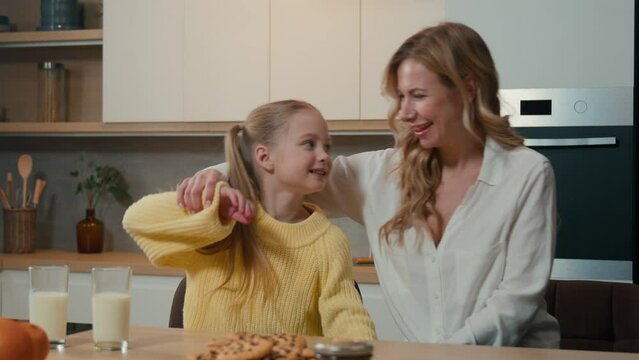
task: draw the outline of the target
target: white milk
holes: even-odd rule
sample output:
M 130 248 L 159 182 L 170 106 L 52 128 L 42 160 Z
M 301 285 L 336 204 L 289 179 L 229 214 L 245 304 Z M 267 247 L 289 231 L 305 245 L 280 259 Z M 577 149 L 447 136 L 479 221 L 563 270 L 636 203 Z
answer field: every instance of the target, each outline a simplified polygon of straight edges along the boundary
M 113 342 L 128 341 L 130 316 L 130 304 L 131 296 L 125 293 L 109 292 L 101 292 L 93 295 L 92 303 L 93 327 L 93 338 L 94 342 Z
M 31 291 L 29 297 L 29 318 L 30 322 L 43 328 L 51 342 L 64 340 L 66 336 L 68 293 L 64 292 L 44 291 Z

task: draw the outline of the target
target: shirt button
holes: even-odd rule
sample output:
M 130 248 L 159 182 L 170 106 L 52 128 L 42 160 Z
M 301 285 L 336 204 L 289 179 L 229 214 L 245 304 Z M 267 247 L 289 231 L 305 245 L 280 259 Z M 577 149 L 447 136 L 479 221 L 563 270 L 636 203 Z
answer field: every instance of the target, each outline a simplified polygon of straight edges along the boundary
M 436 328 L 435 333 L 438 337 L 441 335 L 441 331 L 438 329 L 437 330 Z
M 440 296 L 439 298 L 439 294 L 435 293 L 433 297 L 435 300 L 439 300 Z
M 437 260 L 435 256 L 431 256 L 431 261 L 432 263 L 436 263 Z

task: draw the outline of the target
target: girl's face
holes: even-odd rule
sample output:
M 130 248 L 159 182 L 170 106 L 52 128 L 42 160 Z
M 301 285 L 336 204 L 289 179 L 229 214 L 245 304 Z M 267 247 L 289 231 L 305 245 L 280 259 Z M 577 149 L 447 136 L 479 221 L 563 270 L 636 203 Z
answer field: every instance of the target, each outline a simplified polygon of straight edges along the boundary
M 322 190 L 326 185 L 332 166 L 332 160 L 330 154 L 331 141 L 327 124 L 320 113 L 314 110 L 304 110 L 294 114 L 289 118 L 286 127 L 279 136 L 275 145 L 270 150 L 273 166 L 274 184 L 284 191 L 291 191 L 300 195 L 311 194 Z
M 418 138 L 421 146 L 426 149 L 454 147 L 463 137 L 466 131 L 462 124 L 463 104 L 459 92 L 444 85 L 437 74 L 431 71 L 418 61 L 408 58 L 401 63 L 397 71 L 398 79 L 398 90 L 400 105 L 399 118 L 409 126 L 414 136 Z

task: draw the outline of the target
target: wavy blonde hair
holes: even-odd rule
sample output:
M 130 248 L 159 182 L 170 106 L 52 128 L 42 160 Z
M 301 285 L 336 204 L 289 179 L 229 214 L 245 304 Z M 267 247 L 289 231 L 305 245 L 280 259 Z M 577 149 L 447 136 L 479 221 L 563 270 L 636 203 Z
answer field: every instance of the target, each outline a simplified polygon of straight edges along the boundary
M 418 61 L 431 71 L 437 74 L 441 82 L 451 90 L 459 92 L 463 105 L 462 121 L 465 129 L 480 143 L 484 146 L 486 137 L 492 138 L 503 148 L 510 149 L 523 145 L 523 138 L 514 132 L 510 126 L 507 117 L 500 117 L 500 103 L 497 95 L 499 87 L 497 72 L 488 47 L 478 33 L 466 25 L 455 23 L 444 23 L 422 30 L 408 38 L 392 56 L 386 68 L 383 86 L 383 91 L 395 101 L 389 114 L 388 121 L 395 138 L 395 147 L 401 151 L 402 160 L 396 169 L 400 184 L 400 207 L 394 216 L 379 229 L 380 238 L 390 242 L 389 234 L 397 231 L 399 245 L 403 244 L 404 232 L 411 226 L 424 227 L 429 216 L 434 216 L 439 229 L 430 229 L 441 233 L 443 224 L 442 215 L 435 209 L 436 191 L 441 182 L 442 168 L 440 157 L 436 149 L 425 149 L 420 146 L 419 141 L 409 129 L 397 117 L 400 110 L 400 103 L 398 91 L 398 67 L 407 59 Z M 476 81 L 476 93 L 473 98 L 465 85 L 465 78 L 468 76 Z
M 261 197 L 259 180 L 256 175 L 253 156 L 253 150 L 258 143 L 269 147 L 274 145 L 277 139 L 285 130 L 291 116 L 299 112 L 309 110 L 318 111 L 314 106 L 306 102 L 297 100 L 283 100 L 262 105 L 252 111 L 248 116 L 243 125 L 235 125 L 227 133 L 225 137 L 225 151 L 226 161 L 229 165 L 228 180 L 230 186 L 240 191 L 246 198 L 254 203 L 258 203 Z M 236 261 L 240 259 L 243 272 L 243 277 L 236 300 L 236 304 L 244 303 L 253 296 L 258 288 L 264 290 L 266 298 L 273 295 L 277 286 L 278 282 L 268 261 L 265 254 L 256 241 L 256 235 L 250 225 L 237 222 L 230 235 L 221 241 L 200 250 L 205 253 L 214 254 L 224 250 L 229 250 L 228 256 L 229 270 L 225 280 L 218 288 L 228 283 L 236 269 Z

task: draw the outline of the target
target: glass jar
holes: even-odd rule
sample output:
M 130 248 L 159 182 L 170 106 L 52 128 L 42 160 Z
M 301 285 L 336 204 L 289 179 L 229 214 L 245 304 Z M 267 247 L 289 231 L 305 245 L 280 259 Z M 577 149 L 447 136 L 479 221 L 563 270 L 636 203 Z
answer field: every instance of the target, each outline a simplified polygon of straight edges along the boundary
M 38 103 L 39 107 L 38 116 L 38 120 L 44 122 L 53 122 L 66 121 L 67 112 L 66 93 L 65 66 L 61 63 L 49 62 L 43 62 L 38 64 Z
M 41 22 L 37 29 L 38 31 L 65 30 L 78 29 L 82 28 L 81 20 L 82 8 L 78 1 L 79 0 L 41 0 L 40 8 Z
M 370 360 L 373 354 L 373 346 L 370 342 L 354 341 L 341 341 L 339 342 L 319 343 L 315 344 L 314 349 L 318 359 L 325 360 Z
M 10 25 L 9 18 L 8 16 L 0 15 L 0 32 L 9 32 L 11 29 Z

